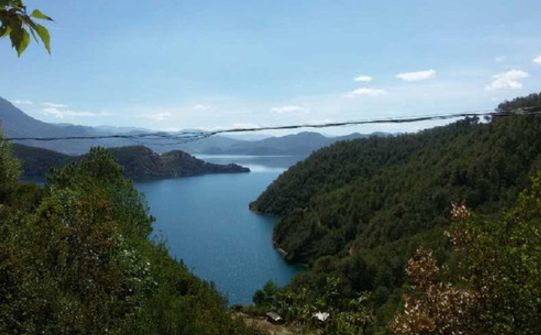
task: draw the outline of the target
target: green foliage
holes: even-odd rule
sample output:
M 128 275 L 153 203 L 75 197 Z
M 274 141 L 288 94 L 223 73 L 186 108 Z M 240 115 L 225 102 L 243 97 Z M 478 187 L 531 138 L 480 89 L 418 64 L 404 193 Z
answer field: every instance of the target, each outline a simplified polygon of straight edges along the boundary
M 132 178 L 171 178 L 216 173 L 240 173 L 249 172 L 249 169 L 235 164 L 222 165 L 209 163 L 194 157 L 187 153 L 177 150 L 161 154 L 154 153 L 152 150 L 143 146 L 129 146 L 125 147 L 113 148 L 108 149 L 111 153 L 118 164 L 123 167 L 123 173 L 125 177 Z M 14 155 L 21 160 L 24 176 L 45 176 L 50 169 L 63 167 L 73 162 L 77 162 L 83 160 L 86 156 L 71 156 L 46 149 L 16 144 L 14 146 Z
M 443 233 L 451 223 L 451 203 L 464 203 L 482 218 L 493 218 L 514 204 L 520 191 L 528 186 L 530 175 L 541 168 L 541 117 L 535 115 L 498 118 L 486 124 L 471 118 L 446 126 L 423 131 L 419 133 L 382 138 L 373 138 L 342 142 L 320 150 L 279 177 L 251 206 L 260 212 L 282 215 L 274 231 L 274 243 L 285 252 L 287 261 L 311 264 L 311 271 L 296 276 L 291 285 L 282 290 L 313 297 L 323 294 L 325 280 L 330 276 L 340 279 L 339 292 L 340 300 L 349 301 L 364 289 L 371 292 L 369 303 L 374 310 L 374 327 L 379 331 L 389 331 L 386 327 L 400 303 L 400 297 L 407 289 L 407 277 L 404 272 L 408 260 L 421 244 L 433 251 L 432 257 L 439 262 L 444 262 L 449 265 L 448 276 L 455 276 L 459 273 L 458 259 Z M 499 105 L 499 110 L 506 111 L 541 105 L 541 94 L 532 95 Z
M 46 27 L 36 22 L 36 20 L 54 21 L 36 8 L 30 15 L 22 0 L 0 0 L 0 38 L 9 36 L 12 46 L 17 51 L 18 57 L 25 51 L 30 42 L 30 34 L 37 43 L 39 37 L 48 53 L 51 53 L 50 40 L 50 35 Z
M 257 308 L 263 308 L 277 312 L 288 321 L 296 323 L 306 332 L 310 334 L 320 334 L 339 335 L 368 334 L 372 326 L 370 311 L 366 294 L 358 294 L 350 299 L 342 299 L 340 292 L 341 280 L 336 277 L 327 277 L 323 283 L 320 291 L 316 294 L 304 288 L 296 290 L 289 287 L 278 291 L 275 285 L 269 282 L 262 291 L 255 292 L 254 300 Z M 317 319 L 318 314 L 325 317 L 321 320 Z M 259 297 L 264 297 L 261 301 Z
M 460 267 L 469 287 L 479 294 L 479 312 L 480 327 L 485 334 L 541 334 L 541 172 L 540 170 L 531 182 L 531 187 L 521 194 L 516 205 L 500 218 L 486 221 L 472 216 L 464 216 L 454 226 L 452 235 L 460 260 Z
M 25 334 L 258 334 L 245 327 L 242 321 L 233 319 L 226 309 L 226 301 L 212 286 L 191 274 L 182 263 L 171 258 L 163 243 L 150 241 L 152 218 L 141 194 L 136 191 L 131 182 L 122 176 L 122 168 L 118 166 L 110 152 L 96 147 L 81 161 L 51 172 L 43 189 L 31 184 L 3 183 L 10 191 L 0 207 L 0 333 Z
M 541 130 L 541 118 L 533 116 L 507 118 L 491 124 L 479 124 L 477 120 L 471 119 L 412 135 L 404 135 L 387 138 L 376 138 L 345 142 L 320 150 L 304 162 L 286 172 L 255 202 L 254 207 L 261 212 L 283 215 L 276 228 L 274 236 L 277 246 L 285 250 L 290 261 L 311 263 L 321 256 L 340 254 L 348 244 L 357 249 L 371 249 L 450 224 L 450 203 L 465 200 L 469 206 L 483 213 L 492 213 L 502 206 L 508 205 L 526 185 L 528 173 L 541 162 L 541 141 L 537 135 Z
M 270 281 L 264 285 L 263 289 L 256 291 L 253 297 L 253 301 L 256 305 L 263 306 L 267 306 L 272 308 L 275 304 L 276 293 L 278 289 L 275 283 Z
M 167 152 L 160 155 L 155 153 L 150 149 L 143 146 L 131 146 L 109 149 L 114 156 L 118 164 L 124 167 L 124 173 L 126 177 L 133 178 L 170 178 L 190 176 L 214 173 L 242 173 L 251 171 L 247 168 L 235 164 L 221 165 L 209 163 L 196 158 L 185 152 L 178 150 Z
M 407 271 L 413 285 L 412 297 L 406 297 L 404 311 L 398 315 L 392 324 L 392 329 L 395 334 L 407 335 L 428 334 L 462 334 L 482 335 L 517 334 L 532 335 L 541 333 L 541 171 L 532 180 L 531 187 L 521 194 L 516 205 L 499 218 L 487 220 L 471 214 L 465 206 L 456 206 L 453 210 L 455 222 L 450 235 L 460 260 L 459 273 L 452 278 L 448 273 L 446 266 L 438 267 L 430 252 L 421 250 L 410 260 Z
M 510 112 L 517 109 L 524 108 L 541 107 L 541 94 L 534 93 L 524 97 L 520 97 L 516 98 L 511 101 L 506 101 L 498 106 L 498 111 L 503 112 Z
M 21 163 L 22 170 L 24 176 L 45 176 L 51 168 L 59 168 L 65 166 L 76 159 L 75 157 L 45 149 L 17 144 L 13 144 L 13 155 L 18 158 Z
M 20 168 L 20 164 L 18 160 L 13 157 L 12 150 L 12 146 L 9 142 L 5 141 L 0 141 L 0 188 L 12 186 L 18 179 L 21 173 Z M 2 137 L 2 133 L 0 131 L 0 138 Z

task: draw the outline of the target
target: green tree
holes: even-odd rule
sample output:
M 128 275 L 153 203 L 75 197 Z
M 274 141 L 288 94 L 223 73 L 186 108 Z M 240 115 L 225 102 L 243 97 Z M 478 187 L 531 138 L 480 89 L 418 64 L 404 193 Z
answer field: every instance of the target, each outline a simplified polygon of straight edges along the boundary
M 276 298 L 276 294 L 278 290 L 277 285 L 272 281 L 268 281 L 264 286 L 262 290 L 256 291 L 253 297 L 253 301 L 256 305 L 261 306 L 267 306 L 273 308 L 275 304 Z
M 20 168 L 20 162 L 13 156 L 13 152 L 11 143 L 7 141 L 2 140 L 3 136 L 0 131 L 0 187 L 3 186 L 3 187 L 12 186 L 18 179 L 21 173 Z
M 248 329 L 241 320 L 234 320 L 226 309 L 226 300 L 209 284 L 192 275 L 182 263 L 172 259 L 163 243 L 150 241 L 152 218 L 144 201 L 131 182 L 122 176 L 122 171 L 109 151 L 95 147 L 83 160 L 51 172 L 43 189 L 31 184 L 6 183 L 8 194 L 0 207 L 0 334 L 237 334 L 259 334 Z
M 393 332 L 400 335 L 445 334 L 499 335 L 508 334 L 532 335 L 541 334 L 541 171 L 531 180 L 531 187 L 521 194 L 516 205 L 499 218 L 494 220 L 485 220 L 474 215 L 464 206 L 454 206 L 453 210 L 454 226 L 448 236 L 452 239 L 460 266 L 458 277 L 450 280 L 446 266 L 438 267 L 431 251 L 419 250 L 415 256 L 410 260 L 407 272 L 413 285 L 414 292 L 412 297 L 405 297 L 405 311 L 398 315 L 391 325 Z

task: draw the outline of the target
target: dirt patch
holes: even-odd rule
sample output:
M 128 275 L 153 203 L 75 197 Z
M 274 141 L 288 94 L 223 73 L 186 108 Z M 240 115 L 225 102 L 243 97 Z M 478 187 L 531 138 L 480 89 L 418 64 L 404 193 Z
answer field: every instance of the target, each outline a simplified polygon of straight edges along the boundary
M 255 327 L 268 332 L 272 335 L 290 335 L 294 334 L 298 329 L 291 325 L 286 324 L 280 325 L 273 324 L 267 321 L 265 317 L 261 317 L 251 316 L 240 312 L 235 314 L 235 318 L 241 318 L 245 322 L 248 327 Z

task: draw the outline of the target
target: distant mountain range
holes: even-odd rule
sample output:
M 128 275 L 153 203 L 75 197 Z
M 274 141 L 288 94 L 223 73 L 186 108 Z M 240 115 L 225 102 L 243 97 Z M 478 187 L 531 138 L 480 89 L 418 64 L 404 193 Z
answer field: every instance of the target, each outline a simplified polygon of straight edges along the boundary
M 150 149 L 143 146 L 128 146 L 124 147 L 109 149 L 115 158 L 118 164 L 124 168 L 124 175 L 129 178 L 137 179 L 146 178 L 171 178 L 193 176 L 206 174 L 227 173 L 239 173 L 250 172 L 250 169 L 235 164 L 221 165 L 209 163 L 196 158 L 187 153 L 180 151 L 173 151 L 160 155 L 155 153 Z M 26 146 L 16 143 L 13 147 L 15 156 L 21 161 L 23 172 L 25 176 L 44 176 L 51 168 L 62 167 L 68 164 L 82 159 L 85 155 L 79 156 L 71 156 L 46 149 Z
M 128 139 L 98 139 L 78 140 L 36 141 L 28 140 L 16 142 L 24 145 L 43 148 L 70 155 L 80 155 L 86 153 L 92 146 L 101 146 L 107 148 L 129 146 L 141 144 L 158 153 L 163 153 L 174 150 L 180 150 L 193 154 L 222 155 L 295 155 L 306 156 L 319 149 L 339 141 L 349 140 L 371 136 L 386 136 L 385 132 L 366 135 L 355 133 L 347 136 L 337 137 L 327 137 L 315 132 L 304 132 L 298 134 L 279 137 L 267 137 L 257 134 L 215 136 L 186 143 L 163 146 L 154 141 L 139 139 L 135 142 Z M 149 129 L 130 127 L 114 127 L 110 126 L 90 127 L 66 124 L 50 124 L 35 119 L 29 116 L 5 99 L 0 98 L 0 117 L 2 129 L 6 137 L 54 137 L 95 136 L 117 134 L 139 134 L 153 132 Z
M 106 133 L 91 127 L 61 124 L 50 124 L 34 119 L 23 112 L 5 99 L 0 98 L 0 116 L 1 126 L 5 137 L 61 137 L 84 136 L 94 136 L 106 134 Z M 124 140 L 114 140 L 80 140 L 58 141 L 18 141 L 18 143 L 30 146 L 45 148 L 62 153 L 75 155 L 86 153 L 91 147 L 96 146 L 113 147 L 129 145 L 134 143 Z
M 364 135 L 356 133 L 347 136 L 337 137 L 327 137 L 315 132 L 302 132 L 297 134 L 280 137 L 272 137 L 257 141 L 240 141 L 231 144 L 225 147 L 207 148 L 201 153 L 206 154 L 250 155 L 308 155 L 321 148 L 332 144 L 336 142 L 341 141 L 367 137 L 372 135 Z

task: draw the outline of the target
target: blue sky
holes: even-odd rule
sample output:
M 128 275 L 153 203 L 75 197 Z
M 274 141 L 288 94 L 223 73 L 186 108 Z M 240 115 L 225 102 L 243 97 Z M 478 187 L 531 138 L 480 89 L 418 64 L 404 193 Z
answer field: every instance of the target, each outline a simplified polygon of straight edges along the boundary
M 52 56 L 34 43 L 19 60 L 6 39 L 0 43 L 0 95 L 14 102 L 29 114 L 44 121 L 96 125 L 135 126 L 166 130 L 189 128 L 209 129 L 250 125 L 276 125 L 298 123 L 353 120 L 395 116 L 405 116 L 493 109 L 500 101 L 541 90 L 541 0 L 403 0 L 399 1 L 323 0 L 224 1 L 210 0 L 185 1 L 169 0 L 142 1 L 138 0 L 49 1 L 27 0 L 28 8 L 39 8 L 57 21 L 49 26 L 52 36 Z M 356 131 L 412 131 L 431 124 L 388 125 L 327 129 L 325 133 L 340 134 Z

